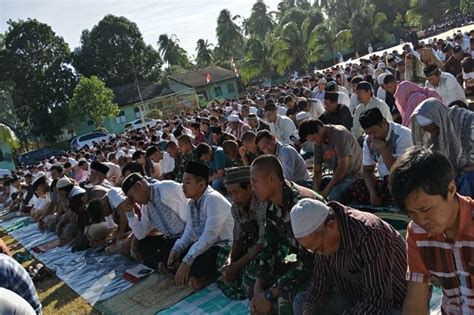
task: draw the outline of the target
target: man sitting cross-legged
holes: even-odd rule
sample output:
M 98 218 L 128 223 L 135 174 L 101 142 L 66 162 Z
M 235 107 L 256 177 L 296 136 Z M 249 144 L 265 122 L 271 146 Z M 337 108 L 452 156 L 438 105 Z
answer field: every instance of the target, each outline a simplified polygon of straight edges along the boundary
M 175 280 L 178 285 L 187 284 L 194 290 L 200 290 L 216 278 L 218 269 L 226 261 L 233 236 L 232 232 L 234 224 L 231 212 L 231 205 L 224 196 L 208 185 L 209 167 L 199 162 L 189 161 L 186 166 L 183 178 L 183 191 L 185 196 L 190 199 L 184 235 L 176 241 L 170 253 L 168 261 L 168 267 L 173 269 L 179 265 L 176 273 Z

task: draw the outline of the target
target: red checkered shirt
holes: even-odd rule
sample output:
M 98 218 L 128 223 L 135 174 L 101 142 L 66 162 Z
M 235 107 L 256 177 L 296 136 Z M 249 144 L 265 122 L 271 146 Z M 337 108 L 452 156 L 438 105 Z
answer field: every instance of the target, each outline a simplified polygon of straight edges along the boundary
M 422 283 L 428 283 L 431 276 L 437 278 L 443 290 L 442 309 L 443 314 L 474 314 L 474 199 L 458 195 L 459 202 L 459 219 L 460 225 L 458 234 L 455 241 L 448 241 L 444 235 L 428 236 L 427 232 L 421 227 L 411 222 L 408 228 L 407 241 L 408 268 L 407 281 Z

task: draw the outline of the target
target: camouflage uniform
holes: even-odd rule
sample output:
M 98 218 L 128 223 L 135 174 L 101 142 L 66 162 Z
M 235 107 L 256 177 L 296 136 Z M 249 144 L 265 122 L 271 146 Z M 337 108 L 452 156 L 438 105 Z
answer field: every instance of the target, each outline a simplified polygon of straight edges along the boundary
M 267 285 L 276 288 L 282 289 L 284 293 L 280 295 L 274 306 L 277 310 L 279 314 L 291 314 L 292 310 L 291 301 L 298 292 L 304 290 L 306 287 L 311 275 L 313 255 L 301 248 L 294 237 L 290 220 L 290 211 L 295 204 L 300 200 L 304 198 L 310 198 L 317 199 L 324 202 L 324 198 L 315 192 L 291 182 L 285 181 L 283 188 L 283 208 L 273 204 L 269 204 L 266 214 L 266 220 L 265 241 L 262 251 L 257 258 L 258 262 L 257 273 L 257 277 L 261 278 Z
M 263 244 L 265 240 L 265 215 L 267 203 L 261 200 L 254 194 L 248 210 L 242 208 L 233 203 L 231 209 L 234 220 L 234 232 L 233 230 L 234 241 L 243 241 L 242 253 L 247 253 L 249 249 L 258 244 Z M 218 281 L 218 286 L 227 297 L 237 300 L 249 298 L 253 288 L 256 279 L 257 259 L 247 265 L 241 270 L 239 278 L 232 283 L 226 283 L 222 281 Z

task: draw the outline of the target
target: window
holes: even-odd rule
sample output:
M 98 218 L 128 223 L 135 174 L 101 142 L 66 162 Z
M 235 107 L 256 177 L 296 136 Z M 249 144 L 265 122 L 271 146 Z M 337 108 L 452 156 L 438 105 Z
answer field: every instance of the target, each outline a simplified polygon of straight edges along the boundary
M 235 91 L 234 83 L 228 83 L 227 85 L 227 89 L 228 93 L 234 93 Z
M 4 157 L 3 151 L 0 149 L 0 161 L 4 161 L 5 160 Z
M 141 113 L 139 107 L 135 107 L 134 109 L 135 117 L 137 118 L 141 118 Z
M 124 111 L 120 111 L 119 115 L 115 118 L 116 124 L 122 124 L 126 122 L 126 119 Z
M 219 97 L 223 95 L 222 90 L 223 89 L 219 86 L 214 88 L 214 93 L 216 97 Z

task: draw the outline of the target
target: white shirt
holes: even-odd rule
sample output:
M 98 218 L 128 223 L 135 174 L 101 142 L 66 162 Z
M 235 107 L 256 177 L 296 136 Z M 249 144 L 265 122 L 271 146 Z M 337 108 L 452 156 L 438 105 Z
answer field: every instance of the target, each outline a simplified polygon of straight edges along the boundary
M 427 81 L 426 80 L 425 86 L 428 88 L 434 89 L 441 97 L 445 105 L 448 105 L 455 101 L 459 100 L 467 103 L 465 94 L 461 86 L 453 75 L 449 73 L 445 72 L 441 72 L 441 76 L 439 84 L 436 87 Z
M 283 106 L 279 105 L 276 105 L 277 109 L 276 111 L 278 115 L 286 115 L 287 111 L 287 108 Z
M 109 168 L 109 170 L 107 173 L 106 178 L 108 179 L 112 178 L 116 179 L 122 176 L 121 175 L 121 170 L 119 166 L 111 162 L 107 162 L 101 162 Z
M 389 126 L 389 130 L 387 134 L 386 141 L 392 155 L 397 158 L 402 154 L 409 148 L 413 146 L 411 134 L 411 130 L 399 124 L 390 121 Z M 363 146 L 363 165 L 368 166 L 377 165 L 377 169 L 380 177 L 383 178 L 391 173 L 390 172 L 385 163 L 382 156 L 379 152 L 375 152 L 371 150 L 369 144 L 370 140 L 368 136 L 366 136 Z
M 175 162 L 173 158 L 166 152 L 164 150 L 163 155 L 163 159 L 159 161 L 160 173 L 161 174 L 165 174 L 170 172 L 174 170 L 175 166 Z
M 233 234 L 234 222 L 231 211 L 231 204 L 223 195 L 216 191 L 209 185 L 201 197 L 197 202 L 189 201 L 188 213 L 185 230 L 183 236 L 177 240 L 172 249 L 179 254 L 183 253 L 191 244 L 191 246 L 183 260 L 186 264 L 191 265 L 197 257 L 201 255 L 213 246 L 222 246 L 227 245 L 233 241 Z
M 382 100 L 375 97 L 372 97 L 369 102 L 365 105 L 361 103 L 356 108 L 353 119 L 353 126 L 351 132 L 354 136 L 357 139 L 364 134 L 364 131 L 361 125 L 360 126 L 359 118 L 362 112 L 369 109 L 374 108 L 379 108 L 383 117 L 388 121 L 386 122 L 392 122 L 393 120 L 390 110 L 387 104 Z
M 323 103 L 318 99 L 314 98 L 310 98 L 308 99 L 309 109 L 309 113 L 314 119 L 318 119 L 325 111 L 325 109 Z
M 353 115 L 356 109 L 360 102 L 358 101 L 358 97 L 356 93 L 354 92 L 352 95 L 351 93 L 350 102 L 349 108 L 351 115 Z
M 348 107 L 350 107 L 351 100 L 348 95 L 343 92 L 337 92 L 338 94 L 338 99 L 337 103 L 340 104 L 344 105 Z
M 294 132 L 296 129 L 296 127 L 293 121 L 289 118 L 285 116 L 277 115 L 277 119 L 275 123 L 271 123 L 269 124 L 270 128 L 270 132 L 277 138 L 277 140 L 285 144 L 292 144 L 292 139 L 291 141 L 290 137 Z
M 182 184 L 169 180 L 159 181 L 149 186 L 157 185 L 159 187 L 160 195 L 154 198 L 152 191 L 150 198 L 163 203 L 170 208 L 184 221 L 187 219 L 188 205 L 188 200 L 185 196 L 182 190 Z M 138 240 L 145 238 L 147 234 L 155 228 L 160 230 L 153 218 L 150 214 L 151 211 L 160 211 L 160 209 L 155 208 L 156 202 L 151 201 L 141 207 L 141 218 L 140 220 L 134 211 L 130 211 L 126 213 L 129 226 L 135 236 Z M 166 234 L 164 230 L 159 232 Z M 151 188 L 153 192 L 153 187 L 151 187 Z

